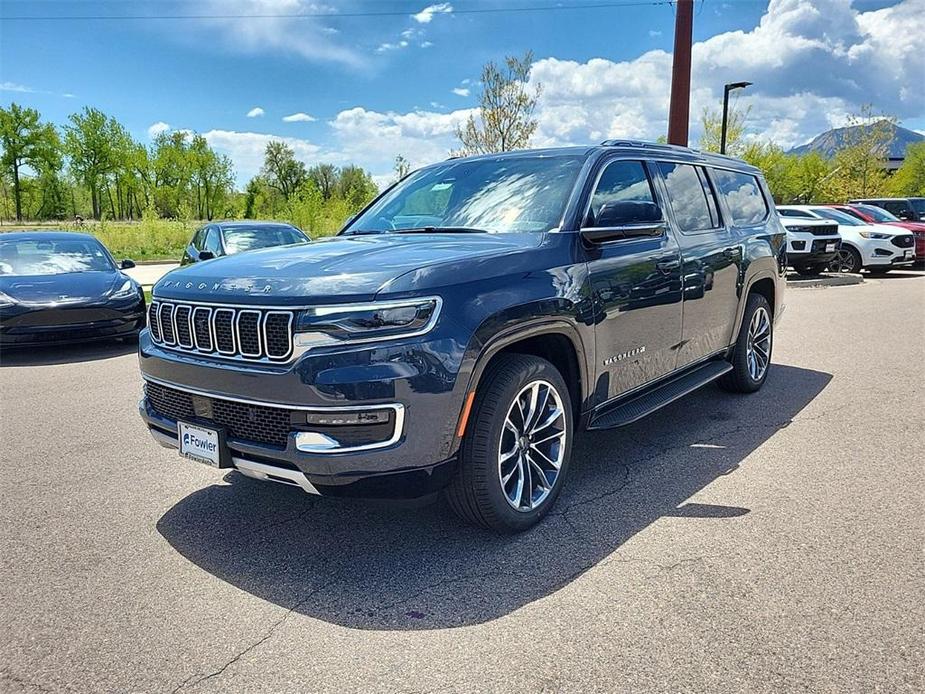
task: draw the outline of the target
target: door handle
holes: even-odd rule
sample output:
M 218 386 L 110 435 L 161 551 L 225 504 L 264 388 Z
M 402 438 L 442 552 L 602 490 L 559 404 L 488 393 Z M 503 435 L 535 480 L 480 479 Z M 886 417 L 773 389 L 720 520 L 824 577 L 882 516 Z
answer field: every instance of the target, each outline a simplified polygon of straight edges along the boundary
M 660 261 L 656 262 L 656 266 L 658 270 L 665 274 L 670 274 L 672 270 L 676 269 L 680 267 L 680 261 L 676 260 L 672 260 Z
M 736 260 L 741 259 L 742 255 L 741 249 L 738 247 L 731 247 L 723 250 L 723 254 L 727 259 Z

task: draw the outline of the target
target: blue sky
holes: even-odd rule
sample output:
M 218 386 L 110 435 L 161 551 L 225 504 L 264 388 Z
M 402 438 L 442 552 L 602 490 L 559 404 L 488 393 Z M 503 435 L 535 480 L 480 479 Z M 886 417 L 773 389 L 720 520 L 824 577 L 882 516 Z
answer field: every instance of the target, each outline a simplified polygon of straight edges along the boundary
M 69 2 L 5 0 L 0 8 L 0 104 L 14 101 L 40 109 L 44 117 L 58 124 L 87 104 L 119 118 L 141 142 L 160 129 L 189 129 L 204 133 L 212 145 L 232 157 L 241 183 L 257 171 L 267 138 L 285 138 L 305 162 L 359 163 L 387 181 L 395 155 L 402 154 L 417 165 L 442 158 L 454 144 L 453 129 L 477 103 L 479 69 L 487 61 L 533 49 L 537 62 L 530 80 L 543 85 L 535 145 L 597 141 L 606 137 L 656 137 L 665 131 L 674 16 L 672 7 L 662 4 L 637 5 L 631 0 L 457 0 L 448 2 L 264 0 Z M 925 57 L 918 42 L 925 33 L 925 0 L 881 1 L 820 0 L 724 1 L 705 0 L 696 7 L 692 122 L 703 107 L 717 105 L 724 82 L 746 79 L 756 83 L 740 100 L 750 107 L 749 134 L 792 146 L 843 120 L 865 102 L 896 116 L 908 127 L 925 130 Z M 521 11 L 558 5 L 566 9 Z

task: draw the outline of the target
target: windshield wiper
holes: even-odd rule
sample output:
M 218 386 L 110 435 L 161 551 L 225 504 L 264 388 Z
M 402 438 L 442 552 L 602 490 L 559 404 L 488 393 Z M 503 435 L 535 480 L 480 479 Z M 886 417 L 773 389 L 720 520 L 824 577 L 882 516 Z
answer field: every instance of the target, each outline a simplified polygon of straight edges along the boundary
M 365 230 L 361 229 L 359 230 L 348 230 L 342 233 L 341 236 L 362 235 L 377 235 L 387 233 L 385 230 Z
M 490 233 L 483 229 L 457 226 L 424 226 L 422 227 L 417 227 L 397 229 L 391 233 Z

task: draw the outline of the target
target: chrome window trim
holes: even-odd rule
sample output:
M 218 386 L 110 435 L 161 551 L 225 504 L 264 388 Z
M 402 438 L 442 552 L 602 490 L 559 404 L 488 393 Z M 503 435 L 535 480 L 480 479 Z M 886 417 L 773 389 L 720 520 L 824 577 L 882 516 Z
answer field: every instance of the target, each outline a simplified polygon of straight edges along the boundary
M 248 359 L 259 358 L 263 356 L 263 348 L 266 344 L 263 336 L 265 324 L 265 317 L 266 313 L 255 309 L 244 309 L 236 312 L 233 322 L 233 332 L 237 341 L 237 352 Z M 240 325 L 240 318 L 246 314 L 256 314 L 257 318 L 257 325 L 256 329 L 257 341 L 257 353 L 248 353 L 244 351 L 241 340 Z
M 194 306 L 191 315 L 191 327 L 195 350 L 206 353 L 211 353 L 215 351 L 215 343 L 212 324 L 212 308 L 201 306 Z M 198 337 L 195 331 L 195 315 L 197 311 L 206 311 L 208 316 L 206 320 L 209 334 L 210 345 L 208 349 L 199 345 Z
M 294 348 L 294 344 L 293 323 L 296 315 L 291 311 L 281 310 L 268 310 L 264 312 L 262 323 L 262 330 L 264 351 L 269 360 L 275 362 L 284 362 L 289 360 L 293 354 Z M 266 332 L 267 320 L 270 315 L 286 315 L 288 318 L 286 332 L 288 336 L 288 347 L 285 353 L 281 355 L 272 355 L 269 351 L 269 343 Z
M 213 335 L 215 352 L 225 356 L 233 356 L 237 354 L 236 332 L 235 328 L 236 318 L 236 311 L 232 308 L 227 308 L 223 309 L 214 309 L 212 316 L 212 331 Z M 217 329 L 216 322 L 219 315 L 223 312 L 230 312 L 231 316 L 230 327 L 232 346 L 230 351 L 222 350 L 217 341 Z
M 405 419 L 405 409 L 403 404 L 399 403 L 366 404 L 351 406 L 309 406 L 262 401 L 225 395 L 181 385 L 143 374 L 143 380 L 194 395 L 263 407 L 310 412 L 352 412 L 391 409 L 394 413 L 394 423 L 392 435 L 387 440 L 364 445 L 338 448 L 324 447 L 314 447 L 310 444 L 299 444 L 298 439 L 299 433 L 313 434 L 318 432 L 306 432 L 290 431 L 288 435 L 296 437 L 296 449 L 302 452 L 323 455 L 357 452 L 388 447 L 399 442 L 403 435 Z

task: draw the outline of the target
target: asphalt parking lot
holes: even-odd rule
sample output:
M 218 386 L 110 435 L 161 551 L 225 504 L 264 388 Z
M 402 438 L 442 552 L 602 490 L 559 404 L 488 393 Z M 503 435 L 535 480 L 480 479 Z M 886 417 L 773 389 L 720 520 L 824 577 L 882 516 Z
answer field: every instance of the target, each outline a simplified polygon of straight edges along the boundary
M 571 477 L 552 516 L 524 536 L 502 537 L 461 525 L 444 507 L 406 508 L 313 498 L 297 490 L 199 467 L 154 444 L 135 412 L 141 386 L 134 354 L 124 347 L 90 347 L 3 355 L 0 379 L 0 691 L 164 692 L 277 691 L 922 691 L 925 686 L 925 519 L 923 411 L 925 404 L 925 272 L 899 272 L 855 286 L 790 289 L 774 352 L 775 366 L 763 391 L 753 396 L 730 396 L 710 386 L 632 427 L 579 438 Z

